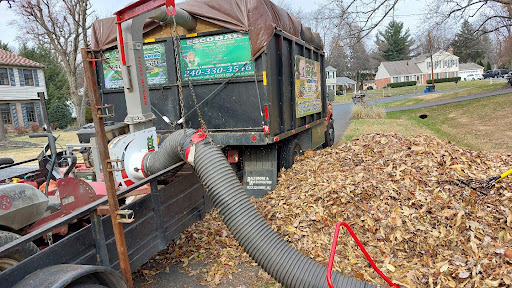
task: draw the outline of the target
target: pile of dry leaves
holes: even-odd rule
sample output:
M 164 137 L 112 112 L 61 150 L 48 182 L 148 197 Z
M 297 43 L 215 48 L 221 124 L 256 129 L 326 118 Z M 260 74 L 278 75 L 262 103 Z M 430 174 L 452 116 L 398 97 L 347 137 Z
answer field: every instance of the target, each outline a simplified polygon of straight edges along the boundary
M 335 224 L 340 221 L 348 222 L 378 266 L 390 279 L 404 287 L 505 287 L 512 284 L 512 216 L 511 205 L 512 187 L 508 178 L 489 189 L 482 188 L 482 183 L 491 176 L 499 175 L 512 167 L 512 155 L 470 151 L 430 136 L 403 137 L 395 134 L 371 134 L 354 139 L 348 144 L 313 152 L 307 152 L 292 167 L 280 175 L 278 187 L 264 198 L 255 200 L 256 207 L 278 233 L 295 247 L 318 262 L 327 265 Z M 177 262 L 185 266 L 192 261 L 209 259 L 209 271 L 203 271 L 204 283 L 215 284 L 237 271 L 236 265 L 249 259 L 220 220 L 220 216 L 214 211 L 204 220 L 184 232 L 179 243 L 169 249 L 168 257 L 160 256 L 167 261 Z M 384 281 L 375 273 L 347 232 L 340 234 L 334 268 L 349 276 L 384 285 Z

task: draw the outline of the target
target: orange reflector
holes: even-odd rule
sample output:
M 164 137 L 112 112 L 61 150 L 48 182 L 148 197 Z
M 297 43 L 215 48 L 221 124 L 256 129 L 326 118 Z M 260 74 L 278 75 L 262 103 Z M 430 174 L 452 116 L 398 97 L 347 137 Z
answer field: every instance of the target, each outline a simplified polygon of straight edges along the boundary
M 239 160 L 238 151 L 236 150 L 229 150 L 227 154 L 227 159 L 229 163 L 237 163 Z
M 263 128 L 264 134 L 268 135 L 269 134 L 270 134 L 269 126 L 268 125 L 264 125 Z

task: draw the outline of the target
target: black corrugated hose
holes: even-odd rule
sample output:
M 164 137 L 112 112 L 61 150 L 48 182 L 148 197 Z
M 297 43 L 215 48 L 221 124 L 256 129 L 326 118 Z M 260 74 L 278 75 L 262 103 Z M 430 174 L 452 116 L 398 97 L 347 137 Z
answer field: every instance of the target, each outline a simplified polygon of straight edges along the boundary
M 253 205 L 221 150 L 206 141 L 202 141 L 196 144 L 195 152 L 194 167 L 199 177 L 208 190 L 209 196 L 223 218 L 225 224 L 247 253 L 268 273 L 277 281 L 286 287 L 302 287 L 306 288 L 321 287 L 328 287 L 326 280 L 326 268 L 295 249 L 279 236 L 266 222 Z M 163 144 L 158 153 L 171 153 L 184 156 L 182 145 L 190 142 L 190 131 L 186 132 L 188 140 L 183 138 L 183 132 L 174 132 Z M 378 286 L 333 272 L 332 277 L 334 286 L 350 288 L 374 287 Z M 163 167 L 154 167 L 153 160 L 161 165 L 160 157 L 146 157 L 148 161 L 144 166 L 153 166 L 152 171 L 158 169 L 162 170 L 174 164 L 169 162 Z M 183 142 L 176 146 L 178 140 Z M 167 140 L 174 144 L 166 144 Z M 173 156 L 169 158 L 175 159 L 179 157 Z

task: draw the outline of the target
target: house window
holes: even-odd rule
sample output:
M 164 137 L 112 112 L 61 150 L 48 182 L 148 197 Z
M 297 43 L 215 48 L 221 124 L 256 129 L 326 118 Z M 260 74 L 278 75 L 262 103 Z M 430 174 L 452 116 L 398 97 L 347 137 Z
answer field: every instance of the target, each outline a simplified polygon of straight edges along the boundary
M 431 68 L 431 62 L 427 62 L 427 68 Z
M 0 104 L 0 110 L 1 116 L 3 120 L 4 124 L 12 124 L 12 120 L 10 106 L 9 104 Z
M 26 105 L 25 103 L 25 108 L 27 116 L 27 121 L 30 122 L 37 122 L 35 113 L 34 104 L 32 103 L 27 103 Z
M 0 85 L 9 85 L 9 77 L 7 68 L 0 68 Z
M 405 76 L 405 81 L 410 81 L 410 76 Z
M 393 83 L 395 83 L 399 82 L 399 77 L 393 77 Z
M 23 69 L 24 82 L 25 86 L 34 86 L 34 83 L 33 70 L 25 69 Z
M 444 72 L 444 78 L 448 78 L 448 72 Z
M 428 73 L 427 78 L 427 80 L 432 80 L 432 74 Z

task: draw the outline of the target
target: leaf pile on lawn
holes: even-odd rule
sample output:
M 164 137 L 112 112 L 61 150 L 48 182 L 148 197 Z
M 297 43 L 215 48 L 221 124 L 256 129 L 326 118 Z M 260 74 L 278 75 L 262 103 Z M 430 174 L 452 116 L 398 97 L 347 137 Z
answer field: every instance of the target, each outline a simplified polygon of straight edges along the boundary
M 506 179 L 489 189 L 481 187 L 487 178 L 507 171 L 512 163 L 512 155 L 472 151 L 429 136 L 404 137 L 396 134 L 369 134 L 342 145 L 317 151 L 309 151 L 289 169 L 280 174 L 278 187 L 262 199 L 254 199 L 256 207 L 274 229 L 293 246 L 320 263 L 327 265 L 335 225 L 339 221 L 348 222 L 378 266 L 390 279 L 404 287 L 507 287 L 512 284 L 512 213 L 510 180 Z M 221 222 L 220 217 L 215 210 L 204 220 L 185 231 L 169 257 L 185 266 L 192 261 L 206 260 L 211 270 L 204 273 L 204 284 L 216 284 L 223 280 L 215 276 L 227 277 L 236 272 L 236 264 L 250 260 Z M 384 281 L 375 273 L 347 232 L 341 232 L 333 268 L 349 276 L 384 285 Z

